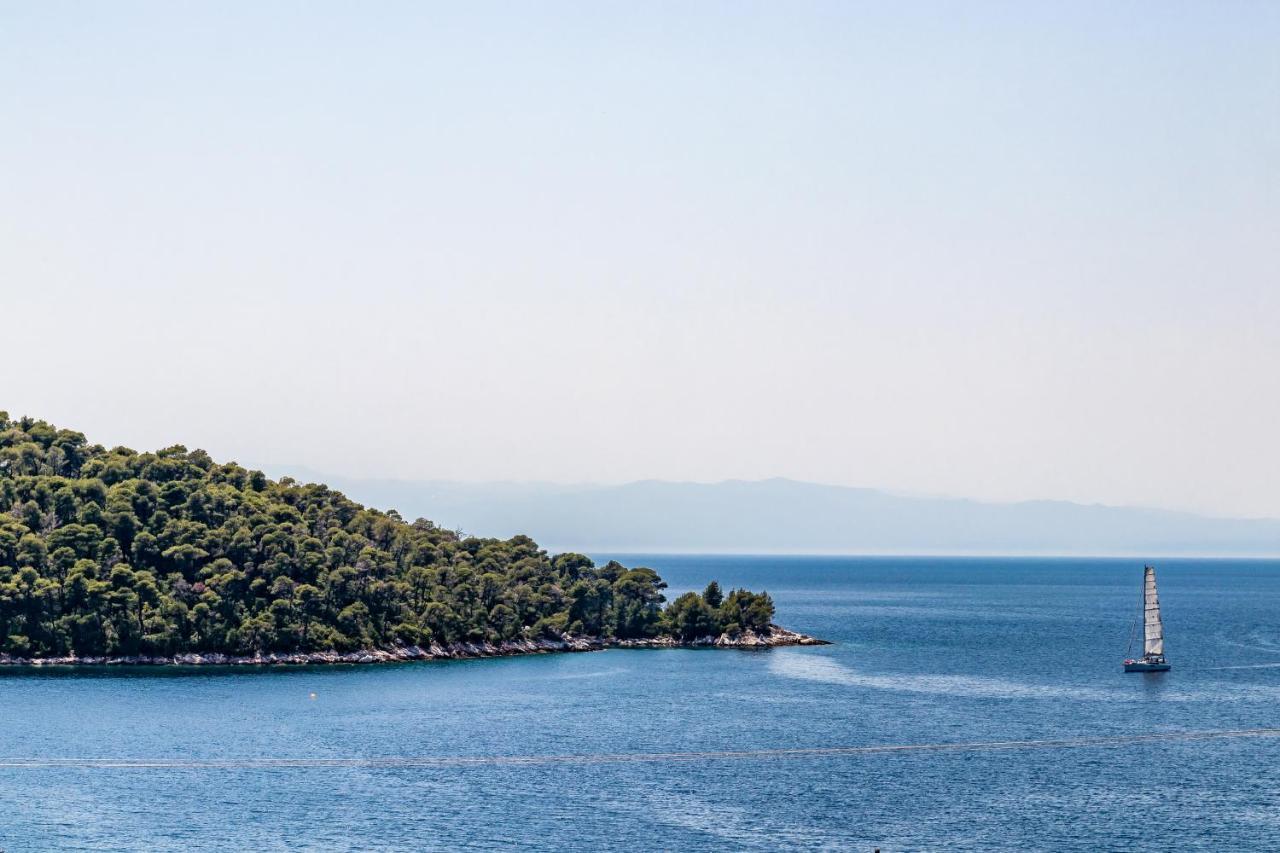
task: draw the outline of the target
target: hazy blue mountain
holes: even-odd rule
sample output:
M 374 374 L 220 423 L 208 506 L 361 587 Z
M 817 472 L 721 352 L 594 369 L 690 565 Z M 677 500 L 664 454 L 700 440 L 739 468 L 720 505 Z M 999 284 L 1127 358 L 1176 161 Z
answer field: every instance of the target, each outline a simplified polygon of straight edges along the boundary
M 619 485 L 567 485 L 535 483 L 369 480 L 338 477 L 296 467 L 271 469 L 268 473 L 327 483 L 360 502 L 400 512 L 407 520 L 420 516 L 473 534 L 504 537 L 523 532 L 559 550 L 787 553 L 1175 554 L 1280 555 L 1280 520 L 1210 518 L 1189 513 L 1048 501 L 999 504 L 960 499 L 907 497 L 870 489 L 822 485 L 782 479 L 702 483 L 643 481 Z

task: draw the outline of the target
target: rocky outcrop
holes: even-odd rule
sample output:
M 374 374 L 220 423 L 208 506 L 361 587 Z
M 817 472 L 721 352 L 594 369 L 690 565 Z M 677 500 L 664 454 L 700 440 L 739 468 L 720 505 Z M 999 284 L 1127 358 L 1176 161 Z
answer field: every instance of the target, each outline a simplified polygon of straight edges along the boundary
M 640 639 L 602 638 L 564 635 L 561 639 L 515 640 L 498 643 L 457 643 L 445 645 L 406 646 L 341 653 L 334 651 L 299 653 L 268 653 L 249 656 L 228 655 L 217 653 L 189 653 L 168 657 L 147 656 L 26 658 L 0 654 L 0 666 L 195 665 L 300 665 L 385 663 L 405 661 L 463 659 L 563 652 L 584 652 L 615 648 L 707 648 L 760 650 L 781 646 L 824 645 L 828 642 L 773 625 L 768 632 L 746 631 L 732 637 L 726 634 L 683 641 L 668 636 Z
M 672 648 L 709 647 L 746 650 L 763 649 L 780 646 L 825 645 L 830 643 L 806 635 L 791 631 L 776 625 L 771 625 L 769 631 L 760 633 L 748 630 L 733 636 L 722 634 L 718 636 L 711 635 L 686 641 L 681 641 L 669 636 L 646 639 L 628 639 L 611 641 L 607 644 L 614 647 L 631 648 Z

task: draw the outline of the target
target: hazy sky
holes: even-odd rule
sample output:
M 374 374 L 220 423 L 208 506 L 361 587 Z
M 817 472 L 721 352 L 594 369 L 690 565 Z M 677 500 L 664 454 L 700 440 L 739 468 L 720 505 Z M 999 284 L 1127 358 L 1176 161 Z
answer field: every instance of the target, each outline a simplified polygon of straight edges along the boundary
M 60 3 L 0 2 L 0 408 L 81 429 L 100 442 L 150 449 L 178 441 L 254 466 L 292 464 L 360 476 L 575 481 L 784 477 L 1001 500 L 1049 497 L 1280 517 L 1280 3 L 318 3 Z

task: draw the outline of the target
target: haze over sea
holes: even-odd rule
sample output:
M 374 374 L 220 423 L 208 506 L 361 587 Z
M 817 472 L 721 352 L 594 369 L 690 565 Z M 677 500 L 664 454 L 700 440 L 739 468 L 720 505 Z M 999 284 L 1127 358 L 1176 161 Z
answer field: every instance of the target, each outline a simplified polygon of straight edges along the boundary
M 0 766 L 0 846 L 7 850 L 118 848 L 145 839 L 148 849 L 778 849 L 1260 849 L 1273 848 L 1280 835 L 1280 738 L 1252 737 L 897 753 L 663 757 L 639 762 L 616 760 L 619 754 L 682 753 L 1082 738 L 1261 728 L 1280 725 L 1280 560 L 1178 560 L 1158 562 L 1172 673 L 1125 676 L 1119 668 L 1138 603 L 1141 562 L 1130 559 L 729 557 L 625 555 L 620 560 L 655 567 L 678 593 L 711 578 L 772 593 L 780 624 L 833 641 L 833 646 L 750 652 L 698 650 L 626 651 L 380 666 L 245 670 L 210 669 L 12 670 L 0 673 L 5 719 L 0 762 L 33 759 L 29 767 Z M 160 759 L 153 767 L 48 766 L 54 759 Z M 376 759 L 466 756 L 471 764 L 377 765 Z M 265 758 L 334 759 L 338 764 L 267 768 L 243 763 Z M 204 759 L 224 760 L 218 768 L 181 765 Z M 545 757 L 521 762 L 489 760 L 503 756 Z

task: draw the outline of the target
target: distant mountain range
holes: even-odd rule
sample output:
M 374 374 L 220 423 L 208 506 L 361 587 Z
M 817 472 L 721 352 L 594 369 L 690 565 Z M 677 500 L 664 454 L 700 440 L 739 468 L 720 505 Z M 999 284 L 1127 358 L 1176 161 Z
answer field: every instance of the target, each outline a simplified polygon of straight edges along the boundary
M 565 485 L 538 483 L 374 480 L 346 478 L 295 467 L 271 469 L 269 474 L 325 483 L 368 505 L 399 511 L 408 521 L 419 516 L 475 535 L 504 537 L 523 532 L 558 550 L 639 552 L 952 554 L 1183 555 L 1271 556 L 1280 554 L 1280 520 L 1212 518 L 1184 512 L 1045 501 L 998 504 L 962 499 L 906 497 L 872 489 L 814 484 L 783 479 L 703 483 L 643 481 L 619 485 Z

